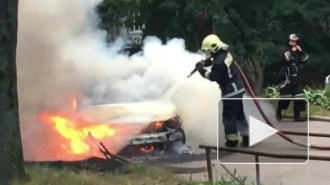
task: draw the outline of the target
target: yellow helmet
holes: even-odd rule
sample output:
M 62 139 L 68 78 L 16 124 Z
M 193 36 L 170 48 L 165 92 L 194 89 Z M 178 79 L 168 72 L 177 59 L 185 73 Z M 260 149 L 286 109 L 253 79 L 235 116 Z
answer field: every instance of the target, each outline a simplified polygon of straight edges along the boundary
M 213 34 L 206 36 L 202 42 L 201 50 L 207 51 L 209 52 L 216 53 L 218 50 L 223 49 L 227 49 L 228 47 L 228 45 L 227 45 L 221 41 L 219 37 L 214 34 Z

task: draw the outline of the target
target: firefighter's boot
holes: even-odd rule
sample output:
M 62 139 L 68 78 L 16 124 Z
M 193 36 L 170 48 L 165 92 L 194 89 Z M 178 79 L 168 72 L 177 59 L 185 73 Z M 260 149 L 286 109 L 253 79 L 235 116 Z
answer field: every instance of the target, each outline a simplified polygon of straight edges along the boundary
M 243 136 L 242 139 L 242 146 L 245 147 L 249 147 L 249 142 L 250 144 L 249 140 L 249 136 Z
M 300 117 L 300 111 L 295 111 L 294 114 L 294 121 L 297 122 L 303 122 L 307 121 L 307 119 Z
M 238 140 L 227 140 L 225 144 L 226 147 L 233 148 L 238 146 L 239 142 Z
M 282 119 L 282 111 L 278 106 L 276 113 L 276 117 L 278 121 L 281 121 Z
M 294 104 L 294 121 L 297 122 L 304 122 L 308 120 L 306 119 L 301 117 L 300 115 L 301 111 L 305 110 L 305 102 L 303 101 L 295 101 Z

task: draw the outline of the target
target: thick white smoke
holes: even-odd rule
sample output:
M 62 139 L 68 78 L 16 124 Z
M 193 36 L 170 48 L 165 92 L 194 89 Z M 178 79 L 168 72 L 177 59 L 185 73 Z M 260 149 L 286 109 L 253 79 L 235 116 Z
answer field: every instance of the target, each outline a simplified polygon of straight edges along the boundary
M 198 74 L 186 80 L 186 77 L 194 67 L 196 62 L 205 57 L 201 55 L 192 53 L 185 50 L 184 39 L 173 39 L 165 45 L 161 44 L 160 40 L 154 37 L 147 37 L 144 42 L 144 54 L 130 57 L 117 53 L 123 45 L 123 41 L 119 39 L 109 46 L 106 42 L 106 32 L 101 30 L 96 26 L 100 23 L 94 8 L 103 0 L 21 0 L 19 6 L 19 26 L 17 56 L 18 82 L 21 126 L 25 159 L 30 160 L 35 160 L 55 153 L 51 149 L 55 144 L 50 141 L 50 127 L 38 122 L 37 115 L 45 109 L 67 109 L 72 97 L 78 97 L 81 101 L 82 106 L 87 106 L 91 104 L 108 103 L 123 103 L 161 99 L 172 86 L 178 87 L 171 92 L 170 100 L 175 103 L 183 119 L 188 138 L 188 143 L 195 145 L 202 144 L 216 144 L 217 102 L 221 94 L 217 85 L 201 78 Z M 222 134 L 223 128 L 219 127 Z

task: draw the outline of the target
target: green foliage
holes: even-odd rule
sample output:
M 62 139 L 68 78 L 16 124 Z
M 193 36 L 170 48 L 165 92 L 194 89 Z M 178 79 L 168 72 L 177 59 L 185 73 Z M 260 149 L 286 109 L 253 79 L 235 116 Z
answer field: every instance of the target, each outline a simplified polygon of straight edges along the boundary
M 185 39 L 186 45 L 189 50 L 195 50 L 199 47 L 196 39 L 198 34 L 197 21 L 197 16 L 203 6 L 202 1 L 198 0 L 181 0 L 183 1 L 171 0 L 164 1 L 156 0 L 152 0 L 148 1 L 144 1 L 141 5 L 141 9 L 146 19 L 147 26 L 146 27 L 146 34 L 151 35 L 155 35 L 159 37 L 165 41 L 165 40 L 173 38 L 181 38 Z
M 26 169 L 30 177 L 30 181 L 26 182 L 13 181 L 11 185 L 77 185 L 117 185 L 121 184 L 132 185 L 152 185 L 157 184 L 162 185 L 173 184 L 177 184 L 182 181 L 174 175 L 161 169 L 141 167 L 142 166 L 136 167 L 132 166 L 128 167 L 130 173 L 124 174 L 117 174 L 96 172 L 86 171 L 75 171 L 68 169 L 58 169 L 47 167 L 33 166 Z M 144 169 L 141 171 L 137 170 L 139 169 Z
M 171 38 L 177 38 L 177 37 L 185 39 L 187 47 L 190 49 L 197 49 L 196 38 L 197 34 L 197 14 L 202 6 L 203 6 L 202 1 L 196 0 L 184 0 L 180 1 L 172 0 L 163 1 L 157 0 L 147 0 L 143 1 L 139 0 L 104 0 L 104 2 L 99 6 L 98 11 L 102 21 L 101 26 L 108 31 L 111 27 L 122 24 L 121 17 L 126 17 L 125 25 L 129 27 L 133 25 L 133 18 L 132 14 L 135 13 L 140 12 L 140 16 L 137 21 L 140 23 L 145 23 L 147 27 L 145 31 L 145 35 L 155 35 L 164 40 Z
M 268 68 L 272 71 L 271 65 L 279 60 L 279 57 L 290 33 L 296 33 L 300 36 L 302 48 L 308 52 L 311 56 L 310 61 L 306 66 L 308 70 L 312 70 L 325 75 L 330 69 L 330 63 L 326 62 L 330 56 L 329 50 L 330 34 L 330 2 L 319 0 L 312 1 L 304 0 L 279 0 L 275 1 L 269 0 L 259 0 L 251 1 L 237 0 L 233 1 L 213 0 L 204 1 L 198 0 L 169 0 L 165 1 L 159 0 L 104 0 L 99 10 L 101 17 L 103 27 L 108 28 L 116 24 L 120 24 L 119 18 L 125 15 L 129 16 L 125 22 L 128 26 L 132 25 L 132 20 L 130 15 L 134 12 L 141 12 L 140 22 L 146 23 L 145 34 L 158 36 L 164 41 L 169 38 L 179 37 L 184 38 L 188 49 L 194 51 L 198 49 L 201 40 L 204 33 L 200 33 L 198 25 L 198 16 L 201 12 L 205 12 L 205 20 L 212 20 L 215 33 L 219 35 L 222 40 L 231 46 L 232 53 L 251 79 L 261 79 L 262 76 L 255 75 Z M 268 74 L 267 78 L 271 78 Z M 251 68 L 251 61 L 253 65 Z M 256 80 L 252 83 L 255 84 Z
M 277 88 L 273 86 L 274 87 L 267 87 L 265 90 L 265 97 L 268 98 L 279 98 L 280 96 L 280 94 L 278 88 Z
M 321 90 L 313 89 L 309 87 L 306 87 L 308 88 L 304 90 L 305 96 L 311 104 L 319 106 L 323 106 L 324 107 L 328 110 L 330 110 L 330 91 L 329 87 L 328 89 Z
M 208 14 L 214 21 L 216 33 L 221 36 L 224 41 L 233 46 L 233 52 L 239 60 L 246 63 L 246 59 L 251 58 L 255 60 L 269 60 L 273 52 L 277 52 L 276 43 L 274 40 L 276 40 L 277 36 L 274 32 L 274 26 L 272 23 L 271 16 L 269 13 L 272 3 L 269 1 L 263 1 L 259 0 L 255 1 L 224 1 L 220 3 L 216 0 L 212 0 L 208 9 Z
M 330 88 L 324 89 L 323 90 L 317 89 L 313 89 L 309 87 L 306 87 L 304 90 L 304 98 L 306 98 L 309 102 L 312 105 L 325 107 L 327 110 L 330 110 Z M 267 87 L 265 90 L 265 97 L 268 98 L 279 98 L 280 96 L 279 89 L 275 87 Z
M 103 29 L 108 30 L 115 26 L 121 25 L 125 25 L 129 27 L 133 25 L 132 18 L 133 20 L 132 14 L 139 11 L 140 5 L 140 1 L 138 0 L 104 0 L 98 7 L 98 13 L 100 17 L 101 21 L 100 25 Z
M 158 168 L 154 168 L 143 165 L 129 165 L 125 167 L 125 168 L 128 173 L 122 174 L 116 174 L 106 173 L 87 171 L 75 171 L 68 169 L 55 169 L 48 167 L 36 166 L 32 166 L 27 169 L 27 171 L 30 177 L 30 180 L 26 182 L 16 181 L 17 180 L 12 181 L 11 185 L 77 185 L 117 185 L 121 184 L 130 185 L 166 185 L 170 184 L 177 185 L 210 185 L 214 183 L 207 183 L 195 181 L 191 181 L 187 182 L 177 177 L 173 174 L 167 171 Z M 222 179 L 222 180 L 215 182 L 214 185 L 241 185 L 243 184 L 232 180 L 226 180 Z M 249 184 L 243 183 L 247 185 Z

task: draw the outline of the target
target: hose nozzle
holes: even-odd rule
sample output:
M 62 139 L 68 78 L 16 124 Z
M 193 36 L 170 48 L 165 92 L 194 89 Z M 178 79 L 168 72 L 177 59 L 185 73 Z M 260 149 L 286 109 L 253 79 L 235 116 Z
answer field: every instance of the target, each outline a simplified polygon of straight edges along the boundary
M 192 72 L 191 70 L 191 73 L 186 77 L 188 78 L 192 76 L 195 72 L 199 70 L 196 66 Z M 203 66 L 205 65 L 205 60 L 200 60 L 202 61 L 198 61 L 200 62 L 204 65 Z

